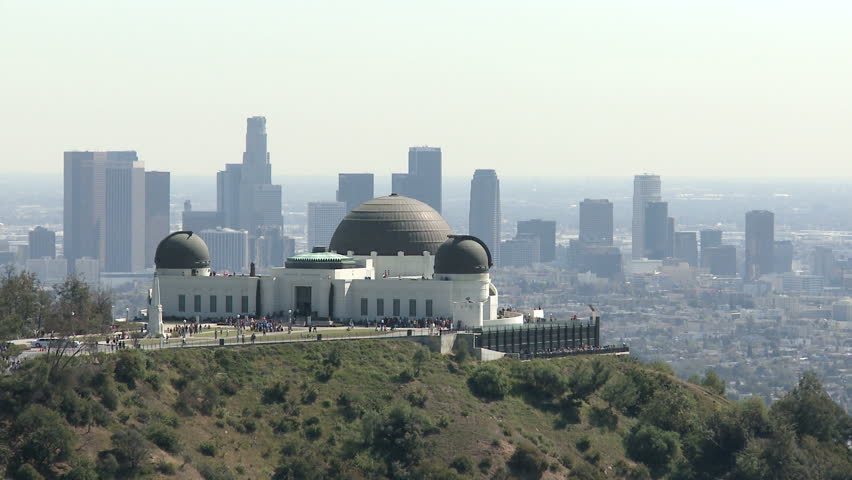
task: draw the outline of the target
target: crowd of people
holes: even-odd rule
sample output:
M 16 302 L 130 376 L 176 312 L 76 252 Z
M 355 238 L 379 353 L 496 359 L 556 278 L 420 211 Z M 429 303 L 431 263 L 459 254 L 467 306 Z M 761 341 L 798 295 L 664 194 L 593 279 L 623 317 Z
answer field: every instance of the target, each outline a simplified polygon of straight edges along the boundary
M 532 352 L 528 351 L 520 354 L 520 359 L 543 358 L 549 358 L 584 354 L 607 353 L 611 353 L 629 350 L 626 344 L 622 344 L 621 346 L 613 345 L 598 346 L 586 345 L 581 345 L 575 348 L 569 347 L 564 347 L 556 349 L 545 349 L 541 351 Z

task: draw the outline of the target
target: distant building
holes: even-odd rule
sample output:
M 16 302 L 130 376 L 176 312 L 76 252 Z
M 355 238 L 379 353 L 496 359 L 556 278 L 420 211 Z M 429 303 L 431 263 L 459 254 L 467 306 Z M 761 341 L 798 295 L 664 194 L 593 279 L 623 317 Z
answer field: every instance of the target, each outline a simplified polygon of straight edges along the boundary
M 282 193 L 281 186 L 271 184 L 271 168 L 270 157 L 267 146 L 266 118 L 258 116 L 247 118 L 246 139 L 246 147 L 241 164 L 226 164 L 224 170 L 217 173 L 217 210 L 221 215 L 222 225 L 229 228 L 247 230 L 253 236 L 259 227 L 266 226 L 283 227 L 282 202 Z
M 223 217 L 221 212 L 217 211 L 196 211 L 192 209 L 191 201 L 187 199 L 184 203 L 184 209 L 182 213 L 182 229 L 185 231 L 199 232 L 203 230 L 214 230 L 219 227 L 223 227 Z
M 88 257 L 98 259 L 104 271 L 117 272 L 129 272 L 142 270 L 145 263 L 145 179 L 144 165 L 139 161 L 135 151 L 85 152 L 74 151 L 64 153 L 64 254 L 71 265 L 77 258 Z
M 517 222 L 517 236 L 530 235 L 537 237 L 540 242 L 539 252 L 540 256 L 539 262 L 546 263 L 555 260 L 556 240 L 556 222 L 547 220 L 536 219 L 530 220 L 522 220 Z
M 722 245 L 722 231 L 715 229 L 705 229 L 700 231 L 700 264 L 702 268 L 709 268 L 704 259 L 705 253 L 705 249 L 708 248 L 718 247 Z
M 210 268 L 217 272 L 248 273 L 250 261 L 249 252 L 249 239 L 248 232 L 244 230 L 237 230 L 226 228 L 218 228 L 214 230 L 204 230 L 197 233 L 209 247 L 210 255 Z
M 767 211 L 754 210 L 746 213 L 745 250 L 745 266 L 744 281 L 754 281 L 764 274 L 772 273 L 774 265 L 774 213 Z
M 666 239 L 665 256 L 670 257 L 674 255 L 675 229 L 676 220 L 672 217 L 667 217 Z
M 29 243 L 29 258 L 33 259 L 52 258 L 56 258 L 56 236 L 55 232 L 40 226 L 38 226 L 28 233 Z
M 644 229 L 646 224 L 645 219 L 646 206 L 650 202 L 657 202 L 661 201 L 661 184 L 659 175 L 644 175 L 635 175 L 634 180 L 633 207 L 632 228 L 632 258 L 637 259 L 644 257 L 647 249 L 644 243 L 646 237 Z
M 284 264 L 285 255 L 284 242 L 284 238 L 281 232 L 281 228 L 274 226 L 264 226 L 259 228 L 252 241 L 250 237 L 250 242 L 254 241 L 254 247 L 249 249 L 252 254 L 252 258 L 257 267 L 266 270 L 273 267 L 279 267 Z
M 832 305 L 832 319 L 836 321 L 852 322 L 852 299 L 846 298 L 837 302 Z
M 584 199 L 579 206 L 579 237 L 580 241 L 589 246 L 602 246 L 607 247 L 613 245 L 613 205 L 609 200 L 603 199 Z
M 154 254 L 159 241 L 170 233 L 170 172 L 148 171 L 145 175 L 145 267 L 154 267 Z
M 722 245 L 715 247 L 708 247 L 703 250 L 703 254 L 704 268 L 708 268 L 712 275 L 734 277 L 737 273 L 737 266 L 736 247 L 732 245 Z
M 504 266 L 520 267 L 524 266 L 528 266 L 541 262 L 541 257 L 540 253 L 541 243 L 540 239 L 537 235 L 527 234 L 519 234 L 515 239 L 501 242 L 502 261 Z
M 500 183 L 495 170 L 487 169 L 476 169 L 471 183 L 469 215 L 469 233 L 485 242 L 496 264 L 500 265 L 500 244 L 501 216 L 500 193 Z
M 288 236 L 283 236 L 282 241 L 283 255 L 285 259 L 295 255 L 296 253 L 295 239 Z
M 331 238 L 341 221 L 347 214 L 346 208 L 346 204 L 339 202 L 309 202 L 308 207 L 307 230 L 308 251 L 312 251 L 313 247 L 329 247 Z
M 691 231 L 686 231 L 684 232 L 675 232 L 674 258 L 685 260 L 691 267 L 698 267 L 698 257 L 697 232 Z
M 828 285 L 834 285 L 838 283 L 840 278 L 840 272 L 833 252 L 831 248 L 823 246 L 816 246 L 813 251 L 812 255 L 811 272 L 814 275 L 820 276 L 825 279 Z
M 66 258 L 53 258 L 46 256 L 40 258 L 30 259 L 26 260 L 26 270 L 36 275 L 44 286 L 51 286 L 55 284 L 62 283 L 68 275 L 68 266 Z
M 338 176 L 338 189 L 336 195 L 336 201 L 345 203 L 346 207 L 347 213 L 359 205 L 373 198 L 374 198 L 374 175 L 371 173 L 340 173 Z
M 773 273 L 783 273 L 792 272 L 792 265 L 794 254 L 794 246 L 792 241 L 788 240 L 782 240 L 778 241 L 774 241 L 773 250 Z
M 85 257 L 79 258 L 74 261 L 74 269 L 76 276 L 87 283 L 92 286 L 97 286 L 100 282 L 100 262 L 96 259 Z
M 588 247 L 584 246 L 579 256 L 578 262 L 578 272 L 590 272 L 601 278 L 613 279 L 622 275 L 622 256 L 620 250 L 615 247 L 592 246 Z
M 669 253 L 668 240 L 669 236 L 668 229 L 668 203 L 660 201 L 652 201 L 646 203 L 644 215 L 644 225 L 642 229 L 645 236 L 643 243 L 645 250 L 644 257 L 654 260 L 660 260 L 671 256 Z
M 419 200 L 427 204 L 440 213 L 442 208 L 442 153 L 440 148 L 423 146 L 421 147 L 410 147 L 408 154 L 408 173 L 404 174 L 398 173 L 392 175 L 392 188 L 394 193 Z

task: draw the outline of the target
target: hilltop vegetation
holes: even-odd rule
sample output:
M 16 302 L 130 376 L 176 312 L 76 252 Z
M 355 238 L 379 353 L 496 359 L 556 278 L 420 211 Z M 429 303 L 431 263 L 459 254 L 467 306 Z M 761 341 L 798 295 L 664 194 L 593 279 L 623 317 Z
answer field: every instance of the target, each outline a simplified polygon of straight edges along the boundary
M 463 353 L 443 357 L 405 340 L 365 340 L 287 345 L 204 349 L 177 349 L 153 352 L 127 351 L 76 358 L 66 366 L 36 359 L 0 381 L 0 466 L 10 478 L 94 478 L 312 479 L 607 478 L 638 479 L 846 479 L 852 467 L 846 443 L 850 435 L 850 418 L 825 395 L 816 377 L 803 376 L 798 387 L 768 410 L 758 399 L 735 405 L 704 386 L 685 383 L 673 377 L 664 365 L 644 365 L 628 357 L 580 357 L 524 362 L 509 359 L 478 365 Z

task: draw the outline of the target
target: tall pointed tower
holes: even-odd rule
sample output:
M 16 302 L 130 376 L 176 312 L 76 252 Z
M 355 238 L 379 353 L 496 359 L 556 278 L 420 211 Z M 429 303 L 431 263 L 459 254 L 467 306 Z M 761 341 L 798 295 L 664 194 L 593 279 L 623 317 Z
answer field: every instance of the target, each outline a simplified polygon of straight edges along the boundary
M 160 296 L 160 288 L 158 275 L 155 273 L 151 292 L 150 303 L 148 307 L 148 337 L 161 337 L 164 332 L 164 328 L 162 314 L 162 306 Z

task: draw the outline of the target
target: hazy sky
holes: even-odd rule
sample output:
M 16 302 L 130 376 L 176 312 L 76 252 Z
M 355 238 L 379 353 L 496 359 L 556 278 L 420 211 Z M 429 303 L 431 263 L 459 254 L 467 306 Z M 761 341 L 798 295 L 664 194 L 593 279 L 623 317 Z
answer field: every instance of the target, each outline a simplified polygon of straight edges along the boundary
M 446 174 L 470 176 L 475 168 L 497 168 L 499 175 L 616 176 L 652 171 L 663 175 L 852 176 L 852 1 L 576 1 L 319 1 L 83 1 L 0 0 L 0 164 L 5 172 L 59 172 L 64 149 L 136 149 L 149 168 L 211 175 L 227 162 L 240 162 L 247 115 L 266 115 L 274 175 L 319 174 L 367 170 L 381 175 L 405 170 L 408 145 L 442 146 Z

